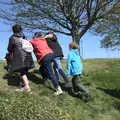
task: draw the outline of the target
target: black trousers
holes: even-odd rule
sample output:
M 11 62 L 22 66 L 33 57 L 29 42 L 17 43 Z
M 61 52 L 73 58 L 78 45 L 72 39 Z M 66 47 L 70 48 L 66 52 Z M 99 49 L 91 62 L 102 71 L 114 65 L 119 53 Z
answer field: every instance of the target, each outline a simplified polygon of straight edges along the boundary
M 79 92 L 84 92 L 86 94 L 90 93 L 88 91 L 84 86 L 80 80 L 80 75 L 74 75 L 72 79 L 72 83 L 74 91 L 76 92 L 81 91 Z

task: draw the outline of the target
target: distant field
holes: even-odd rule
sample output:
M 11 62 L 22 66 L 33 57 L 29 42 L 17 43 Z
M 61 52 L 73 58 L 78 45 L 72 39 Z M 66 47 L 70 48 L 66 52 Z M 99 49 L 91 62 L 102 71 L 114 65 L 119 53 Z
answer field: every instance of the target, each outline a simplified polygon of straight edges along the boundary
M 42 82 L 41 77 L 37 71 L 38 67 L 36 63 L 36 68 L 30 71 L 29 80 L 30 78 L 30 84 L 32 89 L 32 93 L 20 92 L 16 92 L 15 90 L 19 84 L 19 78 L 17 74 L 8 73 L 3 69 L 5 64 L 5 62 L 4 61 L 0 61 L 0 120 L 120 120 L 120 59 L 91 59 L 89 60 L 85 60 L 84 63 L 84 73 L 82 77 L 82 80 L 86 88 L 89 89 L 92 95 L 92 100 L 88 102 L 84 102 L 84 101 L 78 98 L 74 97 L 71 96 L 66 93 L 63 95 L 58 96 L 54 96 L 54 91 L 48 87 L 51 87 L 51 83 L 49 82 L 45 84 L 40 83 Z M 64 69 L 66 65 L 64 60 L 63 65 Z

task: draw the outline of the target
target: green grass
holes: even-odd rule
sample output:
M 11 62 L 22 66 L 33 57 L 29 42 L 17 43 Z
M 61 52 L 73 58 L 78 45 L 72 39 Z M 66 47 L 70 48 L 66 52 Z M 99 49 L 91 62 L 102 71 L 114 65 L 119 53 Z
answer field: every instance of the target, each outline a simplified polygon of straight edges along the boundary
M 84 63 L 84 74 L 82 78 L 82 80 L 86 88 L 91 92 L 92 96 L 92 100 L 88 102 L 87 103 L 78 98 L 73 97 L 69 95 L 66 93 L 63 95 L 58 96 L 54 96 L 53 92 L 54 92 L 52 89 L 48 88 L 52 84 L 50 83 L 45 84 L 47 85 L 41 84 L 41 76 L 33 70 L 32 69 L 30 76 L 29 74 L 30 83 L 32 90 L 32 94 L 24 92 L 15 92 L 16 87 L 19 83 L 19 78 L 17 74 L 11 74 L 13 73 L 8 74 L 3 68 L 5 64 L 3 61 L 0 61 L 0 116 L 0 120 L 120 120 L 120 59 L 94 59 L 90 60 L 85 60 Z M 65 63 L 64 62 L 63 67 L 65 67 Z

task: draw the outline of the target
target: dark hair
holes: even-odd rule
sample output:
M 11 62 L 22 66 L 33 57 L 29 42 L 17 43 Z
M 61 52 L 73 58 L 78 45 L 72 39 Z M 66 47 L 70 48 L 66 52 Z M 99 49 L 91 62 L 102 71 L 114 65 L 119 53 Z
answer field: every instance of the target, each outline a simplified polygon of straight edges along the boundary
M 22 32 L 22 27 L 20 26 L 22 25 L 16 24 L 14 25 L 13 25 L 12 29 L 14 33 L 18 33 Z
M 53 40 L 56 41 L 57 41 L 57 37 L 56 34 L 53 34 Z
M 51 40 L 56 41 L 57 41 L 57 37 L 55 33 L 51 31 L 45 34 L 47 35 L 52 34 L 53 36 L 51 39 Z
M 35 38 L 42 37 L 42 33 L 40 32 L 35 32 L 34 36 L 32 37 Z
M 47 35 L 50 34 L 54 34 L 54 32 L 52 31 L 50 31 L 46 33 Z

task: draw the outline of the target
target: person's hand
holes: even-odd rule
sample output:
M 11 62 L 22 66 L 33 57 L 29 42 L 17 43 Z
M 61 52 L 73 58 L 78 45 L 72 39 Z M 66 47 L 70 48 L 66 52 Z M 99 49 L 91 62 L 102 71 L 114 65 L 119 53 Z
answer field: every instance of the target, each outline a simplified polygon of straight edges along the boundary
M 44 38 L 46 39 L 47 38 L 53 38 L 53 34 L 48 34 L 47 36 L 46 34 Z

